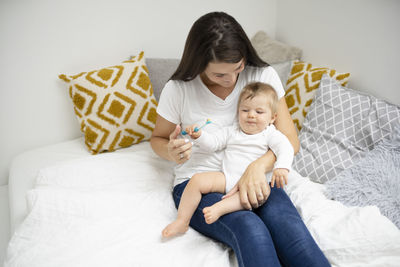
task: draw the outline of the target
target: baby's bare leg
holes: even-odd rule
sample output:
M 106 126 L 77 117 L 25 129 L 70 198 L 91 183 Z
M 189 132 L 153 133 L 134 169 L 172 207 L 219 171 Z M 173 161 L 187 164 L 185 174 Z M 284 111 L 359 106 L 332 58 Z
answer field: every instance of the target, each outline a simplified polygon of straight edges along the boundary
M 224 193 L 225 189 L 225 177 L 222 173 L 218 172 L 206 172 L 202 173 L 196 174 L 191 178 L 186 187 L 183 193 L 178 209 L 178 214 L 177 219 L 166 227 L 162 232 L 162 237 L 171 237 L 176 235 L 185 233 L 188 229 L 190 220 L 198 205 L 201 199 L 202 194 L 206 194 L 212 192 L 217 192 Z
M 238 192 L 231 196 L 232 197 L 225 198 L 211 206 L 203 209 L 204 216 L 206 221 L 206 223 L 210 224 L 215 222 L 220 217 L 228 213 L 230 213 L 236 211 L 242 210 L 244 209 L 240 201 L 240 196 L 239 192 Z

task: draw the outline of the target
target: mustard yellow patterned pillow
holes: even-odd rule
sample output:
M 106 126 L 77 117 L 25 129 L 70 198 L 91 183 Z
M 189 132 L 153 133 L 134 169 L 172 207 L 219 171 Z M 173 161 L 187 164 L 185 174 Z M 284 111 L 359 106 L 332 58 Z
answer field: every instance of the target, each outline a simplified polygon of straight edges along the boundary
M 343 87 L 347 84 L 351 73 L 337 73 L 336 70 L 325 67 L 315 67 L 309 63 L 298 61 L 293 61 L 291 69 L 286 85 L 286 92 L 285 97 L 291 116 L 296 127 L 300 132 L 304 120 L 318 88 L 322 77 L 325 73 L 339 82 Z
M 142 51 L 140 54 L 118 65 L 104 68 L 97 70 L 80 73 L 76 75 L 59 75 L 59 78 L 66 82 L 69 87 L 69 93 L 74 105 L 74 110 L 80 123 L 81 129 L 85 137 L 85 143 L 93 155 L 105 151 L 113 151 L 119 148 L 127 147 L 149 139 L 154 128 L 156 117 L 156 112 L 157 102 L 153 93 L 153 88 L 149 78 L 148 71 L 145 62 L 144 54 Z

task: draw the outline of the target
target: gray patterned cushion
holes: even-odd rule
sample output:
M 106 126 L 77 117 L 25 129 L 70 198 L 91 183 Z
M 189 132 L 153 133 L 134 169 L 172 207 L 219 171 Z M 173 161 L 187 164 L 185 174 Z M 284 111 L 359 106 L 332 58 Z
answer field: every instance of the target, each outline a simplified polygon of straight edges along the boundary
M 301 147 L 294 160 L 293 166 L 301 175 L 310 177 L 312 181 L 323 183 L 334 178 L 342 171 L 352 166 L 354 162 L 363 157 L 369 151 L 373 149 L 376 143 L 389 136 L 395 124 L 400 122 L 400 107 L 368 95 L 343 87 L 327 75 L 324 75 L 314 100 L 311 106 L 299 135 Z

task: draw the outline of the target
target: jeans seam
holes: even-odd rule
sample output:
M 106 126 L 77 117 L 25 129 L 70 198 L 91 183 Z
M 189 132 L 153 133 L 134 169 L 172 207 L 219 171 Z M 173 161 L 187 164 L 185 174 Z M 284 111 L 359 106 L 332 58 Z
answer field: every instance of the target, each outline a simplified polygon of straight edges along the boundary
M 225 224 L 218 219 L 215 223 L 219 223 L 221 225 L 226 229 L 227 229 L 229 233 L 230 233 L 236 244 L 238 251 L 237 253 L 235 252 L 237 254 L 236 257 L 238 261 L 239 265 L 240 266 L 244 266 L 243 260 L 242 258 L 240 246 L 239 247 L 238 242 L 236 236 L 230 228 L 225 225 L 227 224 Z
M 218 219 L 215 223 L 218 223 L 223 226 L 223 228 L 227 229 L 231 236 L 231 237 L 236 244 L 238 250 L 239 250 L 237 254 L 234 250 L 236 257 L 238 261 L 239 266 L 244 266 L 244 265 L 241 253 L 240 247 L 238 244 L 238 243 L 237 239 L 235 235 L 227 225 L 222 222 Z M 178 193 L 177 195 L 174 191 L 174 195 L 179 199 L 180 202 L 181 198 L 181 197 Z M 200 212 L 202 212 L 202 210 L 200 210 L 197 206 L 196 210 Z M 231 248 L 233 249 L 232 246 Z

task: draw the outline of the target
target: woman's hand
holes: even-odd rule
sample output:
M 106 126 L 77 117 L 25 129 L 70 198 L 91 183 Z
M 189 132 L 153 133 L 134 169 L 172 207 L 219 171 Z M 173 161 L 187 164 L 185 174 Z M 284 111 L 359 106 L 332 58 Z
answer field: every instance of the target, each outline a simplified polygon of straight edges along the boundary
M 185 162 L 190 159 L 192 151 L 192 143 L 187 139 L 177 138 L 181 131 L 181 127 L 177 124 L 174 131 L 170 134 L 169 139 L 167 146 L 167 151 L 170 159 L 178 164 L 181 164 Z
M 255 161 L 250 164 L 249 165 L 238 182 L 233 189 L 230 190 L 223 198 L 229 197 L 238 191 L 239 191 L 240 198 L 242 206 L 247 209 L 257 208 L 266 202 L 269 196 L 270 192 L 270 188 L 268 184 L 267 180 L 265 176 L 266 168 L 264 164 L 269 162 L 271 155 L 266 154 L 266 155 Z M 268 157 L 266 163 L 263 157 Z M 274 160 L 274 155 L 272 155 L 272 160 Z
M 180 126 L 170 122 L 162 117 L 158 115 L 155 127 L 153 131 L 150 143 L 155 153 L 161 157 L 167 160 L 175 162 L 181 164 L 190 159 L 192 151 L 192 143 L 187 139 L 178 138 L 181 131 L 181 127 Z

